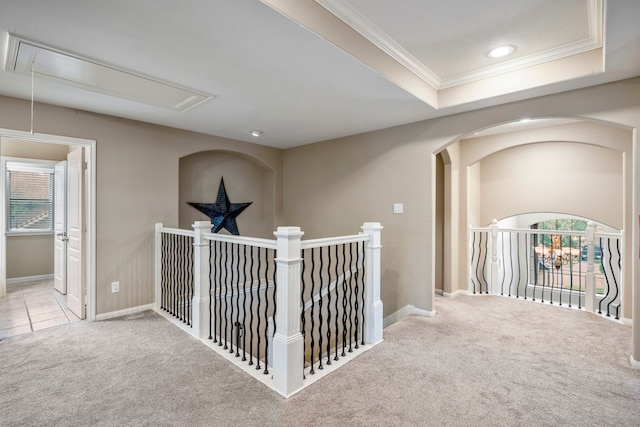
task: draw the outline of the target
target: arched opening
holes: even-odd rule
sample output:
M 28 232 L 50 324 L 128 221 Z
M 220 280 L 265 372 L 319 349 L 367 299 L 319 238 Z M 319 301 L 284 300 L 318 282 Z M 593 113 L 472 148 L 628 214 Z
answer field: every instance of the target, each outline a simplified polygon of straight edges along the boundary
M 444 271 L 459 271 L 458 280 L 452 281 L 451 293 L 468 291 L 470 275 L 469 250 L 472 243 L 468 227 L 482 227 L 490 224 L 493 218 L 504 218 L 539 212 L 555 212 L 592 219 L 599 224 L 606 224 L 623 231 L 622 252 L 631 253 L 631 240 L 632 219 L 627 213 L 631 211 L 632 195 L 632 130 L 605 123 L 574 119 L 566 119 L 551 121 L 547 119 L 524 128 L 516 124 L 508 126 L 502 124 L 493 128 L 471 133 L 447 146 L 445 150 L 451 160 L 451 174 L 445 173 L 446 186 L 453 202 L 445 220 L 453 223 L 452 230 L 458 230 L 458 239 L 450 244 L 458 246 L 457 259 L 444 250 Z M 631 314 L 631 286 L 627 286 L 622 297 L 622 312 Z M 631 283 L 631 259 L 623 257 L 624 282 Z

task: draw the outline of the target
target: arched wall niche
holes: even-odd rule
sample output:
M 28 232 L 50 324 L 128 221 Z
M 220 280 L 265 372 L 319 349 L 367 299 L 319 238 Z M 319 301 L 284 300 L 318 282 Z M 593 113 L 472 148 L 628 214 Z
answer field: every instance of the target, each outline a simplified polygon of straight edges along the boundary
M 272 238 L 275 227 L 275 171 L 256 158 L 235 152 L 216 150 L 193 153 L 180 159 L 179 168 L 179 228 L 191 229 L 194 221 L 210 220 L 207 216 L 188 204 L 189 202 L 210 203 L 216 202 L 220 181 L 223 176 L 228 197 L 232 203 L 253 202 L 236 219 L 240 235 L 253 237 Z M 225 229 L 219 233 L 228 233 Z

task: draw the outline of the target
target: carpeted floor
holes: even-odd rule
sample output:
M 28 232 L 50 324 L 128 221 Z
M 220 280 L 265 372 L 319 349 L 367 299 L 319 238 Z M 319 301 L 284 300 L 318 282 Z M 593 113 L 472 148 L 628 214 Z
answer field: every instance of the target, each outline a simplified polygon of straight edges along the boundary
M 0 426 L 334 426 L 541 426 L 640 425 L 640 372 L 629 368 L 631 328 L 589 313 L 498 297 L 461 296 L 455 299 L 437 297 L 435 318 L 411 316 L 385 329 L 385 341 L 327 377 L 286 400 L 153 312 L 102 322 L 72 324 L 0 340 Z

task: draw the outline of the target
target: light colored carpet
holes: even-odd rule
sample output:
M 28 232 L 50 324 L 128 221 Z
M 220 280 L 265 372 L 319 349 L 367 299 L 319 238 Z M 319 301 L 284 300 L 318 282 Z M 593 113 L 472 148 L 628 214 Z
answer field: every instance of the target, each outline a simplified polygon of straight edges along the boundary
M 438 297 L 436 318 L 410 317 L 385 329 L 385 341 L 325 378 L 286 400 L 222 359 L 219 355 L 152 312 L 103 322 L 73 324 L 0 340 L 0 425 L 5 426 L 130 426 L 477 426 L 640 425 L 640 373 L 629 368 L 631 328 L 588 313 L 499 297 L 464 296 L 453 299 Z

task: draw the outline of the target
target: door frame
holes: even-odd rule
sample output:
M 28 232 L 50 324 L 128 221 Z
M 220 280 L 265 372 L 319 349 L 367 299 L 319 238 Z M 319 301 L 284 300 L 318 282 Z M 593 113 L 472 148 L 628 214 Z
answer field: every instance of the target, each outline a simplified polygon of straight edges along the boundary
M 85 161 L 87 165 L 86 199 L 87 221 L 85 263 L 87 290 L 87 319 L 95 322 L 96 314 L 96 187 L 96 140 L 37 133 L 0 128 L 0 137 L 25 140 L 43 143 L 60 144 L 85 147 Z M 6 286 L 6 238 L 3 232 L 0 241 L 0 294 L 4 294 Z

